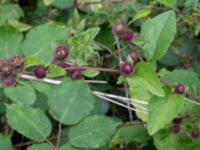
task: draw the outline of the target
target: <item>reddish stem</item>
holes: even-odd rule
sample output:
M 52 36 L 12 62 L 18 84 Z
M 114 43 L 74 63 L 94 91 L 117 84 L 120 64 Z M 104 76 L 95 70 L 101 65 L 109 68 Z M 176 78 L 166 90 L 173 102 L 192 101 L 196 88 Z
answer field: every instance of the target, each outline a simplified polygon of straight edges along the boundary
M 82 70 L 86 69 L 89 70 L 93 70 L 103 72 L 109 72 L 116 73 L 120 73 L 120 71 L 116 69 L 106 68 L 99 68 L 93 67 L 83 66 L 80 66 L 76 67 L 69 67 L 65 69 L 67 70 L 78 69 L 82 69 Z

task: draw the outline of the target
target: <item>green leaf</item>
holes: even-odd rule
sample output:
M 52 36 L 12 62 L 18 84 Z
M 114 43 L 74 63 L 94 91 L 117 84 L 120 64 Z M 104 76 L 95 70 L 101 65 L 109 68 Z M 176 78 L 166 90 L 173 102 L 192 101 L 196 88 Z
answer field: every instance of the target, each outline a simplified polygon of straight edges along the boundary
M 138 19 L 146 17 L 151 13 L 152 9 L 151 7 L 147 6 L 140 8 L 136 13 L 132 20 L 130 21 L 133 22 Z
M 163 56 L 164 56 L 168 49 L 171 43 L 174 38 L 176 31 L 176 20 L 174 11 L 167 11 L 153 18 L 148 20 L 142 25 L 141 34 L 141 38 L 144 42 L 144 47 L 143 45 L 144 51 L 144 53 L 148 61 L 155 61 L 159 59 Z
M 152 95 L 142 86 L 137 84 L 136 83 L 135 85 L 133 80 L 129 81 L 128 79 L 129 83 L 129 88 L 130 94 L 132 99 L 136 99 L 141 101 L 146 102 L 148 103 Z M 144 109 L 140 109 L 142 108 L 137 106 L 138 105 L 133 105 L 136 104 L 132 102 L 132 104 L 136 109 L 136 111 L 137 109 L 136 114 L 141 120 L 146 121 L 148 120 L 148 114 L 143 112 Z M 148 110 L 148 105 L 142 105 L 142 106 Z
M 142 86 L 142 87 L 150 92 L 155 95 L 159 96 L 163 96 L 165 95 L 163 90 L 161 86 L 161 84 L 159 78 L 154 70 L 148 63 L 140 62 L 135 67 L 135 72 L 133 76 L 132 77 L 128 77 L 128 83 L 131 88 L 131 86 L 132 84 Z
M 149 136 L 147 131 L 145 127 L 141 125 L 133 125 L 131 127 L 129 123 L 126 124 L 124 124 L 124 126 L 119 128 L 115 134 L 112 138 L 109 144 L 111 148 L 112 147 L 113 147 L 119 144 L 123 143 L 127 145 L 128 144 L 132 142 L 141 143 L 145 142 L 151 139 L 151 137 Z M 132 123 L 134 124 L 134 122 Z
M 91 70 L 85 70 L 82 72 L 85 77 L 92 78 L 98 75 L 99 75 L 99 71 Z
M 60 150 L 81 150 L 81 149 L 74 147 L 70 144 L 68 143 L 69 144 L 62 145 L 60 148 Z
M 178 0 L 157 0 L 157 1 L 166 6 L 172 8 L 176 7 L 177 1 Z
M 135 72 L 133 76 L 127 78 L 128 80 L 130 94 L 132 99 L 135 99 L 146 102 L 149 102 L 150 98 L 151 98 L 152 94 L 155 95 L 160 96 L 164 96 L 165 94 L 161 86 L 160 80 L 159 80 L 158 76 L 154 70 L 148 63 L 140 62 L 135 67 Z M 136 104 L 132 102 L 133 106 L 135 107 L 137 111 L 136 113 L 138 117 L 144 121 L 147 121 L 148 119 L 147 113 L 144 113 L 144 112 L 145 107 L 148 111 L 147 105 L 141 105 L 144 107 L 142 108 L 136 105 L 133 104 Z
M 95 115 L 99 114 L 97 115 L 102 115 L 107 113 L 109 109 L 109 102 L 101 99 L 97 97 L 96 98 L 96 102 L 93 110 L 91 114 Z
M 43 144 L 35 144 L 31 146 L 28 147 L 27 150 L 54 150 L 50 145 L 46 143 L 41 143 Z
M 163 78 L 165 80 L 170 82 L 174 84 L 182 84 L 186 86 L 188 90 L 197 94 L 200 94 L 200 81 L 198 75 L 194 72 L 190 70 L 176 69 L 178 70 L 175 70 L 166 74 Z
M 50 6 L 48 5 L 52 4 L 53 0 L 43 0 L 43 2 L 46 6 Z
M 117 85 L 119 85 L 123 83 L 124 83 L 125 78 L 126 80 L 125 76 L 121 75 L 120 75 L 117 80 Z
M 114 133 L 117 125 L 116 121 L 115 121 L 112 119 L 105 116 L 90 116 L 88 117 L 77 125 L 73 127 L 71 127 L 68 134 L 69 136 L 69 140 L 72 145 L 76 147 L 85 148 L 100 148 L 100 147 L 105 145 L 109 140 Z
M 6 103 L 1 102 L 0 105 L 0 114 L 4 114 L 6 110 Z
M 0 134 L 0 142 L 1 150 L 12 150 L 12 144 L 10 138 L 11 137 L 5 136 L 4 136 Z
M 14 87 L 13 86 L 11 87 L 4 88 L 4 93 L 11 101 L 16 102 L 21 102 L 26 105 L 31 105 L 35 102 L 36 98 L 36 94 L 33 88 L 29 83 L 24 82 L 22 83 L 21 83 Z
M 20 49 L 20 46 L 22 38 L 22 34 L 20 32 L 13 28 L 9 26 L 0 26 L 0 57 L 2 57 L 7 58 L 12 56 L 18 53 L 19 53 Z
M 87 30 L 78 34 L 77 34 L 68 40 L 68 42 L 71 52 L 71 57 L 79 64 L 85 65 L 89 59 L 95 55 L 93 46 L 94 41 L 93 41 L 96 36 L 100 30 L 100 28 L 96 27 L 95 27 Z
M 5 24 L 8 20 L 13 19 L 18 19 L 22 16 L 24 16 L 22 9 L 18 6 L 20 5 L 15 4 L 7 3 L 5 4 L 0 4 L 0 25 Z
M 80 121 L 88 115 L 90 114 L 94 107 L 95 99 L 88 85 L 81 80 L 77 81 L 72 80 L 68 78 L 66 78 L 62 83 L 61 85 L 57 86 L 52 86 L 47 94 L 48 98 L 49 108 L 50 106 L 50 112 L 55 119 L 65 124 L 69 125 L 78 123 Z
M 21 32 L 27 31 L 28 30 L 32 28 L 33 27 L 29 25 L 18 21 L 19 20 L 10 20 L 8 21 L 9 25 L 10 25 L 15 28 L 19 30 Z
M 196 144 L 195 143 L 190 136 L 189 136 L 185 134 L 175 134 L 171 132 L 170 133 L 170 129 L 162 129 L 162 130 L 153 136 L 154 144 L 158 150 L 199 150 L 199 143 L 197 139 Z
M 52 64 L 50 64 L 49 66 L 48 64 L 47 73 L 47 77 L 48 77 L 52 78 L 66 75 L 66 73 L 65 69 L 62 68 L 56 65 Z
M 150 99 L 149 106 L 149 111 L 148 128 L 149 134 L 152 135 L 154 134 L 161 129 L 166 125 L 172 121 L 177 115 L 181 109 L 183 102 L 184 99 L 182 95 L 168 95 L 170 96 L 162 97 L 164 98 L 155 96 Z
M 40 142 L 45 140 L 47 136 L 51 133 L 51 129 L 52 129 L 51 123 L 43 111 L 39 109 L 35 109 L 29 106 L 26 106 L 21 103 L 17 103 L 15 104 L 7 105 L 7 109 L 6 116 L 8 123 L 11 127 L 12 128 L 21 134 L 35 141 Z
M 200 22 L 196 22 L 198 23 L 194 26 L 194 32 L 196 36 L 200 33 Z
M 53 0 L 52 5 L 59 8 L 67 8 L 73 5 L 73 0 Z
M 187 7 L 191 6 L 193 4 L 197 3 L 198 5 L 199 1 L 200 0 L 185 0 L 184 6 Z
M 39 81 L 31 81 L 32 86 L 36 89 L 34 90 L 36 90 L 46 95 L 46 96 L 50 95 L 48 94 L 51 93 L 51 89 L 53 85 L 43 82 Z
M 65 40 L 67 37 L 67 31 L 65 27 L 43 24 L 44 25 L 40 25 L 32 29 L 26 36 L 26 38 L 23 43 L 23 51 L 25 56 L 28 57 L 36 57 L 44 61 L 44 63 L 48 63 L 52 60 L 54 53 L 54 49 L 59 45 L 59 41 L 61 40 Z
M 80 23 L 80 17 L 79 13 L 77 9 L 74 9 L 73 15 L 67 22 L 67 28 L 72 28 L 72 29 Z M 74 32 L 76 32 L 75 30 Z
M 27 67 L 31 67 L 32 66 L 44 64 L 44 62 L 40 59 L 36 58 L 38 57 L 33 57 L 32 56 L 24 58 L 25 66 Z
M 199 129 L 200 127 L 200 119 L 199 117 L 195 117 L 189 118 L 186 117 L 185 119 L 184 117 L 180 125 L 180 132 L 177 134 L 171 132 L 171 128 L 174 126 L 173 123 L 170 124 L 165 128 L 161 130 L 156 134 L 153 136 L 155 145 L 158 149 L 164 150 L 167 149 L 163 146 L 169 145 L 169 149 L 173 149 L 180 150 L 184 149 L 185 150 L 199 150 L 199 138 L 192 138 L 190 134 L 193 129 Z M 178 114 L 181 116 L 185 116 L 193 114 L 198 114 L 200 113 L 199 106 L 194 101 L 190 100 L 185 97 L 184 106 L 182 106 L 181 112 Z M 185 134 L 182 133 L 184 132 Z
M 47 104 L 48 97 L 44 94 L 40 92 L 37 91 L 36 94 L 37 97 L 34 104 L 31 106 L 35 108 L 39 108 L 45 111 L 48 111 L 48 102 Z

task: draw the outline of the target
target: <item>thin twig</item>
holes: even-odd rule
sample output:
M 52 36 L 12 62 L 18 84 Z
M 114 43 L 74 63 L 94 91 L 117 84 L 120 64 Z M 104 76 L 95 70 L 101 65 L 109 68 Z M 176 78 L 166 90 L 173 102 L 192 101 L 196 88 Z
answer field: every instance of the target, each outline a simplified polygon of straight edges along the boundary
M 200 96 L 197 95 L 189 91 L 186 91 L 185 94 L 192 98 L 196 99 L 196 100 L 200 101 Z
M 200 114 L 187 114 L 189 115 L 181 116 L 181 118 L 200 118 Z
M 125 103 L 129 102 L 131 105 L 131 103 L 138 108 L 142 109 L 146 111 L 148 111 L 146 107 L 142 106 L 142 104 L 138 104 L 137 102 L 130 100 L 127 101 L 127 100 L 119 98 L 118 98 L 115 100 Z M 111 97 L 105 94 L 101 94 L 101 92 L 95 92 L 95 91 L 92 93 L 96 94 L 101 95 L 105 97 L 109 97 L 107 98 Z M 114 97 L 119 97 L 115 95 Z M 113 98 L 113 97 L 112 96 L 112 98 Z M 125 98 L 126 98 L 126 97 L 125 96 Z
M 56 148 L 49 139 L 46 138 L 45 140 L 52 148 L 56 150 Z
M 193 103 L 200 106 L 200 103 L 196 101 L 188 99 L 189 98 L 185 98 L 186 101 Z
M 165 80 L 161 80 L 159 81 L 165 85 L 170 86 L 168 87 L 174 88 L 176 86 L 171 83 Z
M 85 1 L 84 5 L 92 5 L 101 4 L 103 2 L 101 0 L 100 1 L 86 2 Z M 120 0 L 119 0 L 112 0 L 111 3 L 114 4 L 119 4 L 124 2 Z
M 59 148 L 61 137 L 62 126 L 62 122 L 59 122 L 58 134 L 57 137 L 56 150 L 59 150 Z
M 129 97 L 129 94 L 127 81 L 126 78 L 124 82 L 125 96 L 128 97 Z M 122 51 L 121 50 L 119 39 L 116 35 L 114 35 L 116 44 L 117 46 L 117 51 Z M 131 110 L 129 108 L 128 111 L 130 121 L 133 121 L 133 115 Z M 118 55 L 120 61 L 122 61 L 122 56 L 121 52 L 119 52 Z M 127 106 L 130 107 L 131 106 L 130 102 L 127 102 Z
M 141 125 L 145 125 L 147 123 L 145 122 L 141 122 L 137 121 L 139 122 L 129 122 L 125 124 L 123 123 L 124 124 L 119 124 L 117 127 L 119 128 L 127 126 L 132 126 Z
M 95 80 L 85 80 L 86 83 L 94 83 L 103 84 L 107 84 L 108 82 L 107 81 Z
M 41 81 L 47 83 L 51 84 L 60 85 L 62 81 L 48 78 L 39 79 L 36 77 L 31 75 L 25 74 L 21 74 L 20 77 L 24 79 L 31 80 Z M 107 84 L 107 81 L 97 80 L 85 80 L 86 83 L 94 83 L 103 84 Z
M 78 66 L 76 67 L 69 67 L 65 70 L 79 69 L 84 70 L 84 69 L 89 70 L 93 70 L 103 72 L 117 73 L 118 75 L 120 72 L 120 71 L 115 69 L 109 68 L 100 68 L 85 66 Z
M 21 74 L 20 77 L 24 79 L 31 80 L 41 81 L 47 83 L 56 85 L 60 85 L 62 81 L 58 80 L 52 79 L 47 78 L 39 79 L 37 77 L 30 75 L 25 74 Z
M 39 143 L 41 142 L 32 141 L 28 141 L 26 142 L 17 144 L 13 146 L 15 148 L 19 148 L 31 145 L 38 143 Z M 48 140 L 51 141 L 57 139 L 57 136 L 51 136 L 53 137 L 49 137 Z M 66 135 L 64 135 L 61 137 L 66 137 Z
M 126 79 L 124 82 L 125 96 L 129 98 L 128 84 Z M 130 121 L 133 121 L 133 115 L 131 111 L 129 111 L 129 117 Z M 131 102 L 127 102 L 127 104 L 130 108 L 131 105 Z
M 187 91 L 183 94 L 185 94 L 194 99 L 200 101 L 200 96 L 197 95 L 192 92 L 188 91 Z M 162 82 L 163 84 L 168 86 L 172 88 L 176 88 L 174 87 L 177 86 L 165 80 L 160 80 L 161 84 Z
M 118 105 L 122 107 L 126 108 L 132 111 L 140 112 L 146 114 L 148 113 L 145 111 L 140 110 L 132 108 L 133 107 L 129 107 L 126 105 L 124 105 L 109 98 L 102 96 L 103 95 L 93 94 L 96 96 L 103 99 L 104 100 L 105 100 Z
M 117 53 L 112 51 L 111 49 L 101 43 L 97 42 L 98 45 L 109 52 L 111 54 L 104 56 L 104 58 L 108 58 L 112 56 L 114 56 L 117 60 L 118 58 L 117 54 L 116 56 Z
M 117 47 L 118 57 L 121 62 L 122 60 L 121 47 L 120 48 L 119 38 L 115 35 L 114 34 L 115 40 L 115 42 Z
M 112 98 L 116 99 L 121 100 L 132 102 L 145 105 L 148 105 L 148 102 L 147 102 L 140 100 L 133 99 L 125 97 L 115 95 L 101 92 L 97 91 L 93 91 L 94 94 L 98 94 L 103 96 Z

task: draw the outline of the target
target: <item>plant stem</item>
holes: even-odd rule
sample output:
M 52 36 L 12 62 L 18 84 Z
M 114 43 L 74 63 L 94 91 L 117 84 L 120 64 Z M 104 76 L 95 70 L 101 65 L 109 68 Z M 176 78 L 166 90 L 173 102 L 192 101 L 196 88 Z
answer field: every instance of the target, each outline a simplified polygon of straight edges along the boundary
M 83 69 L 92 70 L 103 72 L 105 72 L 118 73 L 119 75 L 120 71 L 115 69 L 109 68 L 100 68 L 85 66 L 78 66 L 76 67 L 68 67 L 66 70 L 78 69 L 85 70 Z
M 103 57 L 105 58 L 109 58 L 113 56 L 117 59 L 118 59 L 118 56 L 116 54 L 118 53 L 114 52 L 112 51 L 114 50 L 112 50 L 106 46 L 101 43 L 97 42 L 98 45 L 109 52 L 110 54 Z
M 122 57 L 120 44 L 119 39 L 116 35 L 114 35 L 116 44 L 117 46 L 117 51 L 121 51 L 118 53 L 119 61 L 122 61 Z M 129 94 L 127 81 L 126 78 L 124 82 L 125 96 L 128 97 L 129 97 Z M 128 108 L 129 120 L 132 121 L 133 121 L 133 115 L 131 110 L 129 109 Z M 129 102 L 127 102 L 127 106 L 130 107 L 131 107 L 131 103 Z
M 127 126 L 132 126 L 141 125 L 145 125 L 147 123 L 145 122 L 141 122 L 137 121 L 139 122 L 131 122 L 124 124 L 122 124 L 118 125 L 118 129 L 119 128 Z
M 56 150 L 56 148 L 49 139 L 46 138 L 45 140 L 52 148 Z
M 31 141 L 27 141 L 27 142 L 17 144 L 12 147 L 16 148 L 19 148 L 27 146 L 38 143 L 40 142 Z M 57 136 L 51 136 L 53 137 L 49 137 L 48 140 L 49 142 L 53 140 L 57 139 Z M 66 135 L 64 135 L 61 137 L 66 137 Z M 55 149 L 55 146 L 54 147 Z
M 62 128 L 62 124 L 63 123 L 59 122 L 59 125 L 57 139 L 56 150 L 59 150 L 59 148 L 61 137 Z
M 186 91 L 185 94 L 194 99 L 200 101 L 200 96 L 197 95 L 192 92 L 188 91 Z M 169 86 L 169 87 L 173 88 L 177 85 L 175 85 L 165 80 L 161 80 L 159 81 L 165 85 Z
M 39 79 L 36 77 L 31 75 L 25 74 L 21 74 L 20 77 L 24 79 L 31 80 L 41 81 L 47 83 L 51 84 L 60 85 L 62 81 L 58 80 L 52 79 L 47 78 Z M 86 83 L 94 83 L 103 84 L 107 84 L 107 81 L 97 80 L 85 80 Z
M 176 86 L 171 83 L 165 80 L 161 80 L 159 81 L 165 85 L 170 86 L 168 87 L 174 88 Z

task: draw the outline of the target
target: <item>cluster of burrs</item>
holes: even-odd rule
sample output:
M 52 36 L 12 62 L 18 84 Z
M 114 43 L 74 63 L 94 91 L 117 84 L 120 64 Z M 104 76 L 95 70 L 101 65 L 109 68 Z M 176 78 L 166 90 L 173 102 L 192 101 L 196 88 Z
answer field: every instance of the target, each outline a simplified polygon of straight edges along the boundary
M 66 63 L 66 60 L 69 55 L 69 48 L 68 48 L 64 45 L 60 45 L 55 49 L 54 53 L 54 57 L 52 62 L 51 63 L 58 66 L 63 68 L 66 69 L 69 67 L 70 67 L 70 65 Z M 40 65 L 36 67 L 35 66 L 34 73 L 37 78 L 44 78 L 46 75 L 47 69 L 48 68 L 43 65 Z M 83 78 L 82 77 L 81 69 L 77 69 L 77 68 L 75 69 L 71 69 L 68 71 L 67 71 L 70 77 L 75 80 Z
M 2 82 L 3 86 L 7 87 L 10 86 L 15 85 L 16 81 L 17 78 L 20 73 L 24 71 L 23 70 L 24 61 L 22 57 L 18 55 L 14 55 L 13 57 L 5 59 L 1 59 L 0 62 L 0 78 Z

